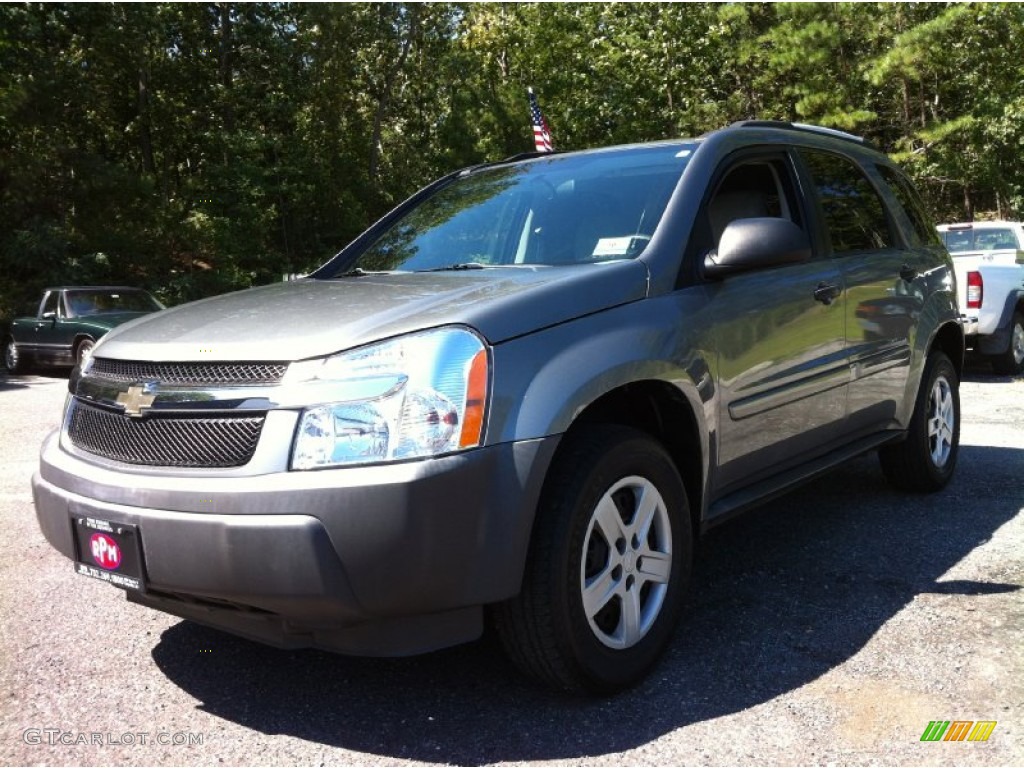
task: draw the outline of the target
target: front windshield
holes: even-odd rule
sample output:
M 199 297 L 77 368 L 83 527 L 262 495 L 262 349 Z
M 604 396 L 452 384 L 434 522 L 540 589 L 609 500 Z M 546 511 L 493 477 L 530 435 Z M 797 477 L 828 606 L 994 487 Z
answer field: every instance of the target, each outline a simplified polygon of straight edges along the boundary
M 985 228 L 958 230 L 949 230 L 943 233 L 943 237 L 947 250 L 952 254 L 981 251 L 1017 249 L 1018 245 L 1015 233 L 1009 228 L 996 228 Z
M 480 170 L 452 182 L 405 214 L 364 251 L 354 263 L 348 262 L 337 272 L 366 271 L 419 271 L 496 266 L 576 264 L 634 258 L 642 252 L 655 229 L 695 145 L 674 144 L 581 155 L 559 156 Z
M 116 289 L 88 289 L 86 290 L 69 290 L 66 294 L 66 306 L 71 317 L 79 317 L 109 313 L 132 312 L 148 313 L 164 309 L 148 292 L 138 290 Z

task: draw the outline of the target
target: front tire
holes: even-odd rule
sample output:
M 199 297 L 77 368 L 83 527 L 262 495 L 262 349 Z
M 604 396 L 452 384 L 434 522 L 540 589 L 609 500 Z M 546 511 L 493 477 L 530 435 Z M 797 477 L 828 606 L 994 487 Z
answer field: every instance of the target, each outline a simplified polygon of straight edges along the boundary
M 692 560 L 692 529 L 685 490 L 673 462 L 663 447 L 645 434 L 622 426 L 588 427 L 566 437 L 546 483 L 538 511 L 521 594 L 495 608 L 493 614 L 498 633 L 509 656 L 527 674 L 559 690 L 610 693 L 637 683 L 661 656 L 678 621 Z
M 75 353 L 74 357 L 76 366 L 81 368 L 91 355 L 92 351 L 95 346 L 95 341 L 90 338 L 85 338 L 79 341 L 75 349 Z
M 24 360 L 13 339 L 8 337 L 4 344 L 4 364 L 9 373 L 17 375 L 22 373 L 27 369 Z
M 994 371 L 1001 375 L 1017 375 L 1024 372 L 1024 316 L 1017 310 L 1012 316 L 1008 348 L 1003 353 L 989 357 Z
M 887 446 L 879 451 L 881 466 L 889 483 L 902 490 L 918 492 L 933 492 L 942 489 L 949 481 L 954 471 L 958 455 L 960 426 L 959 379 L 950 359 L 943 352 L 933 351 L 928 358 L 906 439 L 898 444 Z

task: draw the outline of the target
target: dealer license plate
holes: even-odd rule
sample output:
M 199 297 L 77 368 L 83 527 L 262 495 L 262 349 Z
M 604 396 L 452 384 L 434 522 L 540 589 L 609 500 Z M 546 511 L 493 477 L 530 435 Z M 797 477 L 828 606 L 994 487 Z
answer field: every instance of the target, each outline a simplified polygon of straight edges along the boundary
M 79 574 L 104 581 L 127 590 L 145 591 L 142 551 L 137 526 L 113 522 L 82 515 L 72 514 L 71 519 L 76 547 L 76 570 Z

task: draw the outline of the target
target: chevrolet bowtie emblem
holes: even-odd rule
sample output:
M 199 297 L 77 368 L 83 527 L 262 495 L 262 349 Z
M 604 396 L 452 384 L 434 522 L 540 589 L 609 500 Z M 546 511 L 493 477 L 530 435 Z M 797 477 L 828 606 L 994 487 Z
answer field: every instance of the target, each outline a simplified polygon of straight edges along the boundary
M 150 407 L 156 399 L 154 395 L 145 393 L 145 387 L 137 385 L 132 385 L 127 391 L 119 394 L 116 399 L 116 402 L 123 405 L 125 414 L 134 418 L 138 418 L 143 415 L 142 410 Z

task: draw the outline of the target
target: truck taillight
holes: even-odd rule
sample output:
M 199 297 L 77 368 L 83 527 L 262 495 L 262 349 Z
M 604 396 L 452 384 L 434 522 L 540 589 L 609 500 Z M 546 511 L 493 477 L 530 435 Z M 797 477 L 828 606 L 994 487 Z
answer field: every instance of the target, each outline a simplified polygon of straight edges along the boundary
M 967 307 L 970 309 L 978 309 L 982 306 L 983 298 L 983 280 L 980 272 L 974 271 L 967 272 Z

